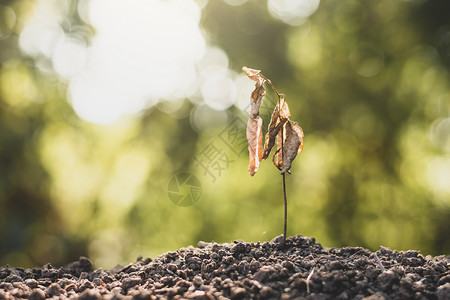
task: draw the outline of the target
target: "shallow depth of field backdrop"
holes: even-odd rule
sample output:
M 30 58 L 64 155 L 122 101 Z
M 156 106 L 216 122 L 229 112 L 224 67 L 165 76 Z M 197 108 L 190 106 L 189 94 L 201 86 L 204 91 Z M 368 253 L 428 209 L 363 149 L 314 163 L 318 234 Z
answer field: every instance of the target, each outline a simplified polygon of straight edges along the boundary
M 280 173 L 266 160 L 253 179 L 247 172 L 248 162 L 244 131 L 252 83 L 241 70 L 242 65 L 261 70 L 289 100 L 293 120 L 297 120 L 305 132 L 304 151 L 295 161 L 287 180 L 288 206 L 288 235 L 299 233 L 317 238 L 324 246 L 360 246 L 375 250 L 381 245 L 399 250 L 414 249 L 430 255 L 450 254 L 450 2 L 418 0 L 267 0 L 134 0 L 130 1 L 108 0 L 0 0 L 0 265 L 31 267 L 49 262 L 61 266 L 82 255 L 90 257 L 97 267 L 108 268 L 135 260 L 139 255 L 152 257 L 203 240 L 220 242 L 269 240 L 282 233 L 283 203 Z M 183 177 L 179 172 L 195 175 L 194 187 L 181 186 L 177 195 L 171 179 Z M 261 113 L 266 125 L 276 98 L 268 92 Z M 186 207 L 174 204 L 169 198 L 187 194 L 195 203 Z

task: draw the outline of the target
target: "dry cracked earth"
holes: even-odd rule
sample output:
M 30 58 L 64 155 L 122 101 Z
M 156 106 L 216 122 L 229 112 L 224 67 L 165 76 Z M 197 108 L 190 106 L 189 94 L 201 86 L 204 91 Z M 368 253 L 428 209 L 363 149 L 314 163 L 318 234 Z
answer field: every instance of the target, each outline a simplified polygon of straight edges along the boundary
M 82 299 L 297 299 L 364 299 L 368 300 L 389 299 L 450 299 L 450 256 L 425 257 L 416 251 L 394 251 L 382 247 L 376 252 L 354 247 L 334 248 L 324 248 L 313 239 L 299 235 L 288 238 L 283 248 L 281 235 L 268 242 L 249 243 L 241 241 L 223 244 L 200 242 L 197 248 L 189 247 L 166 253 L 154 259 L 142 258 L 126 266 L 118 266 L 110 270 L 94 269 L 89 259 L 82 257 L 77 261 L 61 268 L 55 268 L 48 264 L 40 268 L 27 269 L 8 267 L 0 267 L 0 299 L 65 299 L 69 298 Z

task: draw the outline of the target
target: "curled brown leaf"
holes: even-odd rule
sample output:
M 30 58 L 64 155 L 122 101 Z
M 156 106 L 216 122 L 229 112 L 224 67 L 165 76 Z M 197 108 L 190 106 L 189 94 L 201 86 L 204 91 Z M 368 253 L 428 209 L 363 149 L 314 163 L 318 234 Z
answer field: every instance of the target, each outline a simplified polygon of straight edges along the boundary
M 251 102 L 250 117 L 253 118 L 259 115 L 259 109 L 261 105 L 264 95 L 265 97 L 266 92 L 263 86 L 264 85 L 259 85 L 259 83 L 257 82 L 253 91 L 252 90 L 251 98 Z
M 283 159 L 281 173 L 282 174 L 286 172 L 291 168 L 292 162 L 294 160 L 298 153 L 302 152 L 303 148 L 303 138 L 304 136 L 302 128 L 297 123 L 289 120 L 286 124 L 286 136 L 283 147 Z
M 243 66 L 242 69 L 250 79 L 254 81 L 258 81 L 261 78 L 260 73 L 262 71 L 253 69 Z
M 283 163 L 283 159 L 282 150 L 286 136 L 286 123 L 284 123 L 281 130 L 279 132 L 277 136 L 277 149 L 273 156 L 272 161 L 275 167 L 276 167 L 280 170 L 282 169 Z
M 272 160 L 274 164 L 283 174 L 289 170 L 297 154 L 303 150 L 303 131 L 297 123 L 289 120 L 291 115 L 287 104 L 285 95 L 279 94 L 269 79 L 262 75 L 259 70 L 243 67 L 242 69 L 250 79 L 256 82 L 250 98 L 251 107 L 247 127 L 247 135 L 249 154 L 250 158 L 249 171 L 252 176 L 255 174 L 259 167 L 261 160 L 267 159 L 274 145 L 276 139 L 277 147 Z M 259 116 L 259 109 L 266 93 L 263 85 L 266 81 L 278 96 L 278 101 L 271 118 L 267 133 L 265 136 L 264 150 L 262 146 L 262 120 Z
M 263 121 L 261 117 L 257 116 L 253 118 L 249 118 L 247 125 L 247 129 L 246 132 L 248 144 L 249 156 L 250 161 L 248 169 L 251 176 L 255 175 L 255 174 L 259 168 L 262 157 L 262 125 Z
M 278 148 L 274 154 L 272 158 L 272 161 L 275 167 L 280 170 L 282 169 L 282 161 L 281 152 L 281 148 Z
M 263 158 L 263 160 L 267 159 L 271 151 L 271 150 L 275 143 L 275 140 L 280 131 L 280 130 L 287 120 L 287 118 L 281 118 L 279 109 L 277 104 L 275 108 L 271 118 L 271 121 L 268 128 L 268 131 L 265 137 L 265 143 L 262 160 Z
M 262 77 L 259 70 L 256 70 L 245 67 L 241 68 L 246 73 L 249 78 L 255 81 L 256 81 L 255 86 L 251 94 L 250 102 L 251 106 L 250 113 L 250 117 L 253 118 L 259 115 L 259 109 L 266 92 L 263 85 L 266 79 Z
M 278 100 L 277 106 L 279 106 L 280 112 L 280 117 L 283 119 L 289 118 L 291 116 L 288 105 L 287 104 L 286 98 L 284 94 L 280 94 L 279 97 L 279 102 Z

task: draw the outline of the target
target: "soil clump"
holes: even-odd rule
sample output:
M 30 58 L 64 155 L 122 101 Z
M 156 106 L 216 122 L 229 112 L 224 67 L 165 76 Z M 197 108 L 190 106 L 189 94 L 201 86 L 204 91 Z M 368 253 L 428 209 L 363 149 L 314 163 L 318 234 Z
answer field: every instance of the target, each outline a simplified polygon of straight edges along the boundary
M 249 243 L 241 241 L 223 244 L 200 242 L 196 248 L 192 246 L 163 254 L 154 259 L 140 257 L 137 261 L 126 266 L 118 266 L 110 270 L 94 269 L 89 259 L 84 257 L 64 267 L 56 268 L 48 264 L 40 268 L 26 269 L 22 268 L 0 267 L 0 299 L 44 299 L 48 298 L 59 299 L 75 298 L 80 299 L 270 299 L 364 299 L 368 300 L 391 299 L 450 299 L 450 256 L 425 257 L 416 251 L 395 251 L 382 247 L 375 253 L 359 247 L 327 248 L 323 247 L 312 238 L 296 235 L 287 239 L 283 248 L 281 235 L 268 242 Z

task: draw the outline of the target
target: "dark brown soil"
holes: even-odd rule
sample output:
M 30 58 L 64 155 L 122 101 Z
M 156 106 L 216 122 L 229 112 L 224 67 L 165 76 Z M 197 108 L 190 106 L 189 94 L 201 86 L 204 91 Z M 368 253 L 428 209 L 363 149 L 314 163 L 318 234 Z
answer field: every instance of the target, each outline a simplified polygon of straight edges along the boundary
M 48 298 L 61 299 L 67 298 L 92 299 L 266 299 L 450 299 L 450 256 L 424 257 L 416 251 L 397 252 L 382 247 L 375 253 L 362 248 L 324 248 L 313 239 L 298 235 L 287 239 L 285 247 L 281 246 L 281 235 L 270 242 L 248 243 L 236 240 L 233 244 L 223 244 L 200 242 L 198 248 L 190 247 L 166 253 L 153 260 L 149 258 L 140 258 L 134 263 L 124 266 L 119 266 L 107 271 L 100 269 L 93 270 L 91 262 L 87 258 L 83 258 L 63 268 L 54 268 L 49 264 L 41 268 L 28 269 L 5 267 L 0 268 L 0 299 L 15 299 L 19 298 L 40 299 Z

